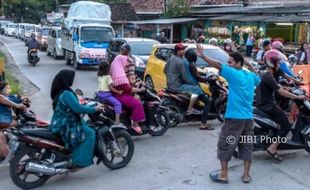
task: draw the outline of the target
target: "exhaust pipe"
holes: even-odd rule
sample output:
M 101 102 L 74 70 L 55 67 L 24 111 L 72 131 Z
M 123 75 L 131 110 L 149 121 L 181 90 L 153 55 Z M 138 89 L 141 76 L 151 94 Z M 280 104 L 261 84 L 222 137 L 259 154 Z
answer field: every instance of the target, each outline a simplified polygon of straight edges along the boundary
M 26 171 L 30 171 L 29 172 L 42 174 L 50 176 L 58 174 L 61 174 L 68 173 L 68 169 L 63 169 L 65 168 L 59 169 L 57 169 L 53 167 L 49 167 L 45 165 L 35 163 L 31 162 L 30 162 L 28 163 L 27 163 L 26 167 Z

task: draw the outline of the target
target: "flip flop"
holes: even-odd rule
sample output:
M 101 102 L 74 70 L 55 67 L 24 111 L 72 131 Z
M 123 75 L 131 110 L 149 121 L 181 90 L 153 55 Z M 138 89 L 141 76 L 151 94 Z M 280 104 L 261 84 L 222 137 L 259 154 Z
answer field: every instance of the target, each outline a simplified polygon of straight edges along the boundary
M 270 152 L 267 148 L 267 153 L 270 155 L 276 160 L 280 162 L 282 161 L 282 157 L 279 156 L 277 152 L 274 153 Z
M 229 183 L 228 180 L 224 180 L 219 178 L 219 174 L 217 173 L 215 174 L 210 174 L 209 176 L 212 181 L 223 184 L 228 184 Z
M 143 134 L 143 132 L 141 128 L 140 127 L 136 127 L 132 126 L 131 128 L 137 133 L 141 135 Z
M 200 130 L 214 130 L 214 128 L 212 127 L 199 127 Z
M 243 176 L 242 178 L 242 182 L 246 184 L 249 184 L 252 180 L 251 176 L 249 176 L 246 180 Z

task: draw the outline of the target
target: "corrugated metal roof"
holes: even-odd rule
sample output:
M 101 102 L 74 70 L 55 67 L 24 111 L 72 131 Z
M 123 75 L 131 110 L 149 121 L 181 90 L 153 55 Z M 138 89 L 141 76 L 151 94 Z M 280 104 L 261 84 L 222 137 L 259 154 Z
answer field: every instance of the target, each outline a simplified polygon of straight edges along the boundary
M 199 19 L 196 18 L 174 18 L 170 19 L 157 19 L 151 20 L 135 21 L 131 21 L 128 23 L 139 24 L 137 25 L 141 24 L 139 25 L 148 24 L 173 24 L 189 22 L 194 21 Z

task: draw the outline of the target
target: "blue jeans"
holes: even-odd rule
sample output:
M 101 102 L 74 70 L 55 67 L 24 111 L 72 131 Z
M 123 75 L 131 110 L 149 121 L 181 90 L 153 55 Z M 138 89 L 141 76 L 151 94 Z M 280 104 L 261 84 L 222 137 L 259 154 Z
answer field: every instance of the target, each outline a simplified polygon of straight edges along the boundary
M 204 94 L 201 88 L 199 87 L 201 86 L 196 85 L 182 84 L 177 90 L 182 92 L 186 92 L 187 93 L 200 95 Z

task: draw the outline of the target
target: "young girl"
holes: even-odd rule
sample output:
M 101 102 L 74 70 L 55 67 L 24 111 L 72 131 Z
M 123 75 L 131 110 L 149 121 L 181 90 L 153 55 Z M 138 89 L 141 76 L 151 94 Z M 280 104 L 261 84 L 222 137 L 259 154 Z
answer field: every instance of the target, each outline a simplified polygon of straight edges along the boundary
M 113 87 L 113 82 L 111 76 L 109 75 L 110 69 L 110 65 L 107 61 L 103 61 L 99 66 L 98 75 L 98 95 L 99 101 L 103 101 L 105 100 L 113 104 L 115 113 L 115 122 L 117 125 L 120 124 L 120 115 L 122 110 L 122 106 L 120 102 L 115 98 L 112 95 L 112 93 L 119 94 L 117 95 L 122 95 L 123 91 L 122 90 L 118 90 Z

